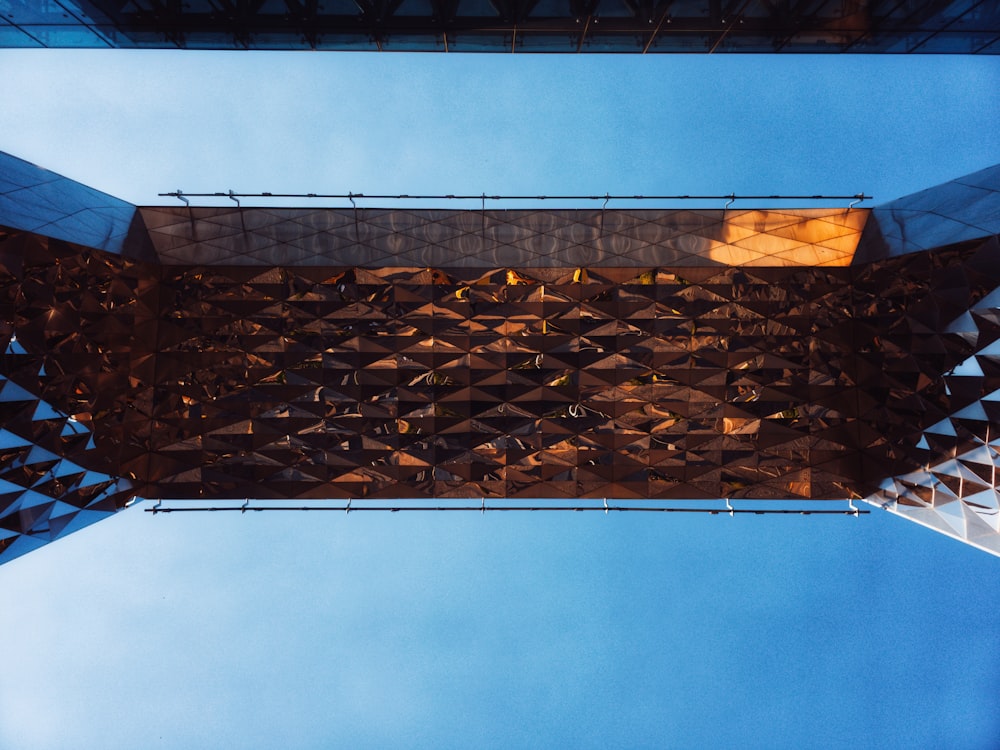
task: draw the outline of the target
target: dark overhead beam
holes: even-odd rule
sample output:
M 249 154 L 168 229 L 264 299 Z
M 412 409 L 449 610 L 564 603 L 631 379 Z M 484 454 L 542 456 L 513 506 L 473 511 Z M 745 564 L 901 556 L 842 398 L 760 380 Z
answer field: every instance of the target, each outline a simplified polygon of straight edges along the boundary
M 14 45 L 79 46 L 90 32 L 93 46 L 211 48 L 345 49 L 478 50 L 665 52 L 731 51 L 756 52 L 949 52 L 990 54 L 1000 52 L 1000 7 L 986 0 L 977 5 L 957 4 L 957 0 L 930 0 L 916 3 L 899 0 L 710 0 L 678 2 L 623 0 L 612 11 L 611 0 L 568 0 L 542 6 L 535 0 L 430 0 L 423 15 L 397 15 L 403 0 L 356 0 L 357 12 L 339 0 L 286 0 L 279 4 L 257 0 L 214 0 L 210 6 L 199 2 L 195 11 L 178 0 L 144 0 L 139 4 L 110 0 L 60 0 L 80 22 L 79 26 L 22 24 L 12 10 L 4 15 L 7 43 Z

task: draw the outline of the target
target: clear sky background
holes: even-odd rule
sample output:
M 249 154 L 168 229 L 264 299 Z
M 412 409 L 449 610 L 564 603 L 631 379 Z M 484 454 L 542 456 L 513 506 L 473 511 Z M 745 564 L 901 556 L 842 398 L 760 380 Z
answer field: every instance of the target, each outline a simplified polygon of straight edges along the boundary
M 151 516 L 139 506 L 0 567 L 0 748 L 648 747 L 653 748 L 994 748 L 1000 746 L 1000 560 L 883 512 L 861 517 L 697 517 L 584 514 L 204 514 Z M 1000 162 L 1000 57 L 649 57 L 0 51 L 0 149 L 139 204 L 156 204 L 161 191 L 488 193 L 858 193 L 885 201 Z

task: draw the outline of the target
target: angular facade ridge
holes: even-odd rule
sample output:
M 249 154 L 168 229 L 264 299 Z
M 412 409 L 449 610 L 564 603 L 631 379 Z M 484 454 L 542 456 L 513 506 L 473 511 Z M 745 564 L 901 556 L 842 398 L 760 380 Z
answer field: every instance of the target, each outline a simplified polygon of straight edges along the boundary
M 134 205 L 11 155 L 0 151 L 0 226 L 67 241 L 115 254 L 150 258 L 151 247 Z
M 918 470 L 887 478 L 868 502 L 1000 556 L 1000 499 L 996 480 L 997 454 L 995 437 L 1000 431 L 1000 412 L 995 405 L 1000 398 L 997 322 L 1000 318 L 1000 290 L 991 279 L 1000 265 L 1000 164 L 873 208 L 853 263 L 875 262 L 887 258 L 936 252 L 943 246 L 972 248 L 972 254 L 954 291 L 941 300 L 937 328 L 941 336 L 964 341 L 968 349 L 966 358 L 943 372 L 940 379 L 952 405 L 947 417 L 923 431 L 919 443 L 929 457 Z M 982 283 L 980 294 L 969 295 L 970 282 L 973 287 Z
M 873 208 L 856 253 L 854 263 L 863 263 L 906 254 L 920 252 L 969 240 L 976 240 L 1000 234 L 1000 165 L 996 165 L 936 186 L 892 201 Z

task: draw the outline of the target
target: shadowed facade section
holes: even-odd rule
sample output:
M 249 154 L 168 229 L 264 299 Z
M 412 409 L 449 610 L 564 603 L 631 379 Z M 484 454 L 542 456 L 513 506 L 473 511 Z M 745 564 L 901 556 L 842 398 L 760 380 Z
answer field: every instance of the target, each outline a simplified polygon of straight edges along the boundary
M 516 499 L 612 498 L 621 502 L 751 500 L 807 509 L 825 500 L 866 499 L 996 551 L 994 402 L 999 376 L 1000 251 L 993 226 L 994 169 L 938 189 L 938 196 L 975 186 L 987 218 L 958 217 L 967 234 L 933 232 L 911 218 L 905 244 L 893 233 L 905 212 L 933 213 L 908 199 L 882 208 L 745 211 L 469 211 L 133 208 L 130 217 L 95 210 L 108 196 L 84 189 L 72 205 L 124 230 L 102 248 L 43 233 L 38 227 L 63 225 L 11 211 L 0 217 L 0 303 L 3 309 L 0 481 L 0 559 L 10 558 L 122 507 L 132 498 L 242 500 Z M 51 174 L 12 159 L 28 186 L 7 191 L 43 204 Z

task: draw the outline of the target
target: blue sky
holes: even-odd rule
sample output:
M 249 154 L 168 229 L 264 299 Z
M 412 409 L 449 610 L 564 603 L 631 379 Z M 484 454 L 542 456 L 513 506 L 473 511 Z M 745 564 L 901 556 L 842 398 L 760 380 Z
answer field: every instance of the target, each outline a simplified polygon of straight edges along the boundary
M 1000 741 L 995 699 L 1000 685 L 1000 560 L 881 512 L 864 517 L 637 517 L 629 515 L 292 514 L 153 516 L 134 509 L 0 567 L 0 637 L 7 646 L 0 684 L 0 748 L 403 747 L 995 747 Z M 154 204 L 165 190 L 429 193 L 856 193 L 863 190 L 885 201 L 1000 161 L 1000 60 L 947 57 L 615 57 L 0 51 L 0 148 L 138 204 Z

